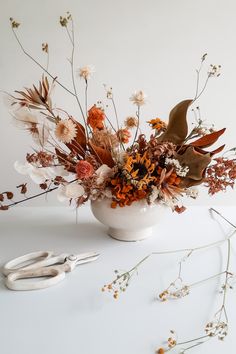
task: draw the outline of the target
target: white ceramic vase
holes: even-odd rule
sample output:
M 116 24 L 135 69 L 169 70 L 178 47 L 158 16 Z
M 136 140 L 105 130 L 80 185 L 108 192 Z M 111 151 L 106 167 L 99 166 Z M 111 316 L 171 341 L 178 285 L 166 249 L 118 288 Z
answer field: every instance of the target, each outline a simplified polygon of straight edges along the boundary
M 118 240 L 125 241 L 137 241 L 145 239 L 152 235 L 153 226 L 159 223 L 169 212 L 169 208 L 162 204 L 155 203 L 149 206 L 145 200 L 133 202 L 131 206 L 119 207 L 118 205 L 115 209 L 111 208 L 111 199 L 104 199 L 100 201 L 91 201 L 91 210 L 96 219 L 108 227 L 108 235 Z

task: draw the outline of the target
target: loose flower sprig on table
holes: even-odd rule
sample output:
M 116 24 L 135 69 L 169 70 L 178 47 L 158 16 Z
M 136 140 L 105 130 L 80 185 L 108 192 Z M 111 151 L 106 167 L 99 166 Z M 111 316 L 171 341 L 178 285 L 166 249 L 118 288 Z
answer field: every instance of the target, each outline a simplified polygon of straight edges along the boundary
M 147 255 L 128 271 L 120 272 L 116 269 L 115 273 L 116 277 L 113 281 L 108 284 L 103 286 L 102 291 L 107 291 L 112 294 L 115 299 L 118 299 L 120 294 L 126 290 L 134 274 L 137 274 L 139 267 L 152 256 L 179 253 L 185 253 L 185 256 L 181 258 L 179 264 L 178 275 L 176 279 L 170 283 L 166 289 L 162 290 L 158 297 L 161 302 L 165 302 L 169 300 L 178 299 L 188 296 L 191 290 L 196 286 L 218 277 L 224 277 L 224 281 L 219 292 L 222 297 L 222 302 L 220 307 L 216 312 L 212 319 L 207 323 L 204 329 L 205 334 L 201 336 L 188 340 L 184 341 L 179 340 L 176 332 L 172 330 L 170 331 L 170 335 L 166 342 L 166 346 L 157 349 L 156 354 L 163 354 L 172 350 L 177 347 L 179 348 L 181 354 L 184 354 L 191 349 L 203 344 L 207 341 L 216 337 L 220 340 L 224 340 L 228 333 L 228 318 L 226 304 L 228 290 L 233 289 L 232 280 L 235 280 L 235 276 L 231 271 L 230 267 L 231 247 L 231 241 L 236 232 L 236 226 L 215 209 L 211 208 L 209 212 L 215 213 L 225 220 L 229 224 L 234 228 L 225 239 L 190 249 L 184 249 L 153 252 Z M 191 284 L 187 284 L 183 281 L 182 274 L 182 268 L 184 263 L 189 260 L 193 253 L 212 248 L 225 244 L 227 242 L 227 259 L 225 269 L 221 272 L 210 276 L 204 279 L 195 282 Z
M 201 86 L 200 77 L 207 55 L 202 56 L 200 66 L 197 70 L 197 82 L 195 96 L 178 104 L 170 111 L 168 124 L 158 117 L 144 117 L 151 129 L 150 137 L 144 135 L 139 128 L 143 113 L 142 108 L 147 102 L 146 94 L 140 89 L 130 96 L 130 102 L 136 107 L 133 115 L 120 120 L 112 88 L 104 85 L 107 103 L 100 101 L 90 106 L 88 98 L 90 80 L 95 70 L 90 64 L 76 68 L 75 59 L 76 44 L 73 18 L 69 12 L 59 18 L 59 22 L 66 35 L 71 46 L 71 55 L 69 60 L 72 89 L 63 84 L 58 76 L 51 73 L 49 56 L 51 53 L 49 44 L 44 40 L 41 44 L 41 48 L 46 57 L 44 66 L 26 50 L 21 41 L 18 32 L 21 24 L 10 17 L 12 32 L 23 53 L 42 70 L 43 75 L 38 84 L 22 90 L 16 90 L 14 94 L 9 94 L 11 113 L 17 126 L 30 134 L 34 144 L 33 149 L 27 153 L 25 163 L 16 162 L 15 167 L 18 172 L 31 178 L 42 190 L 36 195 L 28 195 L 29 185 L 25 181 L 15 188 L 25 197 L 20 200 L 15 200 L 15 193 L 6 190 L 0 193 L 0 210 L 7 210 L 11 207 L 58 189 L 58 200 L 72 202 L 77 206 L 91 200 L 110 199 L 112 208 L 129 206 L 136 201 L 145 200 L 147 204 L 156 203 L 166 204 L 179 213 L 186 210 L 181 201 L 182 196 L 197 197 L 197 192 L 194 187 L 201 184 L 207 187 L 211 195 L 235 186 L 236 174 L 236 160 L 234 156 L 214 157 L 224 149 L 224 144 L 212 151 L 204 150 L 216 142 L 226 129 L 215 130 L 213 125 L 208 125 L 201 117 L 199 107 L 192 108 L 196 122 L 189 131 L 187 121 L 187 111 L 204 92 L 210 79 L 220 75 L 221 65 L 211 65 L 207 72 L 205 80 Z M 78 117 L 73 116 L 62 108 L 53 104 L 52 95 L 55 87 L 59 87 L 74 98 L 78 108 Z M 81 103 L 81 94 L 77 77 L 82 80 L 85 100 Z M 113 118 L 105 109 L 110 105 L 113 110 Z

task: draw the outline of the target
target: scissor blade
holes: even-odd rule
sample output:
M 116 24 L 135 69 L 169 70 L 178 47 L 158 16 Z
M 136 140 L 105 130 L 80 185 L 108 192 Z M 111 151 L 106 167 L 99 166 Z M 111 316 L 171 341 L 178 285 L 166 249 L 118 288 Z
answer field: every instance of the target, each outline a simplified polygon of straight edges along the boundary
M 76 255 L 77 261 L 76 260 L 76 265 L 77 265 L 90 262 L 94 261 L 101 255 L 96 252 L 90 252 L 88 253 L 87 253 Z

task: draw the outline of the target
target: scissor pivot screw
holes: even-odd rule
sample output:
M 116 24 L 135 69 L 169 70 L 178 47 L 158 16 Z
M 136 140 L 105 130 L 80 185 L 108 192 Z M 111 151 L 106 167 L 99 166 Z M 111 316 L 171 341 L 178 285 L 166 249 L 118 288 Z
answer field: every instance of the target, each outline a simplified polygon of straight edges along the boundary
M 70 261 L 74 261 L 78 258 L 74 255 L 70 255 L 69 257 L 68 255 L 68 258 Z

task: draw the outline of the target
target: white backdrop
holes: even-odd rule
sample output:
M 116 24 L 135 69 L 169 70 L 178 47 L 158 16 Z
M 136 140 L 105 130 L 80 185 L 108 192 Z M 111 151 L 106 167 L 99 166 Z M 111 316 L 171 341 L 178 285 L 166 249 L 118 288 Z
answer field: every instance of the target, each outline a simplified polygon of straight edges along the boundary
M 180 100 L 193 97 L 195 89 L 196 75 L 195 71 L 203 53 L 208 52 L 208 64 L 222 64 L 222 75 L 217 79 L 211 79 L 206 92 L 199 102 L 203 116 L 209 123 L 214 122 L 217 128 L 228 127 L 219 144 L 225 142 L 231 147 L 236 145 L 235 91 L 236 73 L 235 69 L 236 55 L 235 35 L 236 31 L 236 4 L 234 0 L 197 0 L 145 0 L 99 0 L 49 0 L 10 0 L 1 2 L 0 21 L 1 25 L 0 36 L 1 51 L 0 62 L 0 89 L 10 92 L 36 82 L 41 76 L 42 72 L 27 58 L 23 55 L 12 34 L 9 21 L 11 16 L 21 23 L 18 33 L 24 45 L 31 54 L 44 64 L 45 56 L 41 49 L 42 42 L 48 42 L 50 50 L 50 71 L 69 87 L 71 87 L 70 67 L 67 59 L 70 55 L 70 46 L 65 31 L 58 23 L 59 16 L 69 10 L 73 16 L 79 43 L 76 60 L 77 67 L 90 63 L 95 66 L 96 72 L 90 83 L 89 105 L 105 97 L 103 83 L 113 87 L 119 115 L 121 119 L 135 112 L 128 98 L 135 89 L 142 89 L 148 94 L 148 103 L 142 111 L 143 122 L 157 116 L 167 120 L 169 110 Z M 0 190 L 12 189 L 18 184 L 26 180 L 14 171 L 13 164 L 15 160 L 24 161 L 26 152 L 30 151 L 31 143 L 30 136 L 14 127 L 6 107 L 1 102 L 0 109 L 0 161 L 1 165 Z M 80 118 L 75 100 L 58 87 L 54 96 L 54 103 Z M 235 204 L 235 192 L 230 191 L 210 199 L 204 190 L 195 204 Z M 78 89 L 83 100 L 83 83 L 78 79 Z M 48 196 L 49 205 L 57 203 L 55 196 Z M 43 198 L 31 204 L 45 205 L 45 199 Z M 39 190 L 34 185 L 31 192 Z M 193 117 L 189 114 L 190 122 Z

